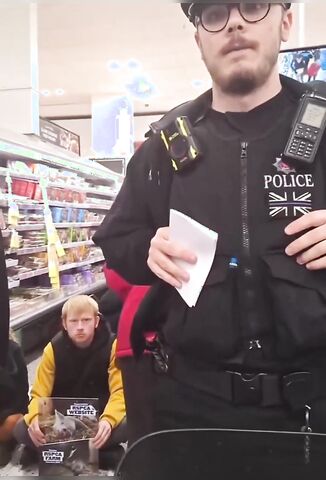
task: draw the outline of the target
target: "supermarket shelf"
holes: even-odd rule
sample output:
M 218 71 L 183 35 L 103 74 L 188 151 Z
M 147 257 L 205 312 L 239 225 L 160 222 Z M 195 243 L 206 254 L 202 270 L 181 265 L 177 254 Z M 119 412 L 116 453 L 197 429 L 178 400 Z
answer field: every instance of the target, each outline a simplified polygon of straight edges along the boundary
M 110 205 L 93 203 L 73 203 L 54 201 L 49 201 L 49 206 L 68 208 L 76 208 L 92 210 L 110 210 L 112 205 L 111 201 Z
M 49 182 L 48 187 L 59 188 L 73 191 L 97 195 L 107 197 L 113 199 L 117 194 L 118 193 L 114 190 L 110 189 L 109 190 L 90 188 L 84 188 L 80 186 L 71 185 L 63 183 L 57 182 Z
M 86 240 L 84 241 L 72 242 L 64 244 L 62 244 L 63 248 L 66 249 L 74 248 L 82 246 L 89 246 L 94 245 L 94 242 L 91 240 Z
M 76 208 L 92 210 L 110 210 L 112 205 L 113 201 L 109 200 L 109 204 L 85 203 L 73 203 L 54 201 L 49 201 L 49 206 L 68 208 Z M 44 204 L 40 203 L 34 203 L 30 200 L 25 202 L 20 201 L 15 198 L 15 202 L 20 209 L 31 210 L 44 210 Z M 0 207 L 4 208 L 8 207 L 8 200 L 0 200 Z
M 120 181 L 122 176 L 98 163 L 88 158 L 84 158 L 63 150 L 56 146 L 43 142 L 39 139 L 26 136 L 7 130 L 1 128 L 0 135 L 0 155 L 8 157 L 11 156 L 20 160 L 27 161 L 31 160 L 48 165 L 51 167 L 61 168 L 79 173 L 87 178 L 94 179 L 99 179 L 110 184 Z
M 18 178 L 23 180 L 34 181 L 38 181 L 38 177 L 36 176 L 32 173 L 22 173 L 16 172 L 4 167 L 0 167 L 0 176 L 6 176 L 8 172 L 12 178 Z
M 115 198 L 117 192 L 112 189 L 103 189 L 89 188 L 70 184 L 66 183 L 56 182 L 48 182 L 48 188 L 58 188 L 80 192 L 87 193 L 110 198 Z M 40 177 L 32 173 L 23 173 L 17 172 L 0 166 L 0 176 L 6 176 L 9 172 L 10 177 L 22 180 L 33 181 L 31 182 L 39 183 Z
M 8 280 L 8 288 L 11 289 L 18 287 L 20 285 L 20 281 L 18 280 Z
M 33 203 L 31 200 L 27 201 L 19 201 L 16 197 L 14 198 L 15 202 L 20 209 L 31 210 L 44 210 L 44 205 L 39 203 Z M 8 207 L 8 201 L 6 200 L 0 200 L 0 207 L 4 208 Z
M 88 294 L 104 289 L 106 287 L 106 283 L 104 279 L 98 281 L 91 285 L 80 286 L 75 289 L 69 289 L 69 293 L 65 294 L 62 292 L 62 288 L 58 293 L 58 298 L 52 300 L 45 303 L 40 301 L 40 307 L 34 306 L 32 310 L 26 312 L 20 315 L 15 316 L 10 318 L 10 326 L 15 330 L 24 326 L 32 322 L 36 319 L 40 317 L 45 315 L 54 309 L 59 307 L 69 298 L 73 295 Z
M 41 246 L 39 247 L 34 247 L 15 249 L 10 249 L 6 250 L 5 254 L 7 255 L 10 254 L 24 255 L 43 252 L 47 250 L 47 247 L 45 246 Z
M 4 238 L 5 238 L 9 237 L 11 233 L 10 230 L 6 229 L 7 230 L 1 230 L 2 236 Z
M 75 263 L 68 264 L 62 265 L 59 268 L 60 273 L 62 271 L 69 270 L 73 268 L 76 268 L 92 264 L 102 262 L 100 261 L 104 261 L 104 257 L 102 256 L 100 256 L 98 257 Z
M 10 268 L 18 265 L 18 259 L 15 259 L 9 258 L 7 259 L 6 260 L 6 268 Z
M 97 263 L 104 261 L 104 257 L 103 256 L 99 256 L 99 257 L 92 258 L 84 261 L 67 264 L 66 264 L 59 266 L 59 270 L 60 272 L 92 264 Z M 43 275 L 49 272 L 47 267 L 44 268 L 35 270 L 23 273 L 18 275 L 19 280 L 21 281 Z
M 101 222 L 77 222 L 73 223 L 56 223 L 54 224 L 56 228 L 67 228 L 76 227 L 80 228 L 97 227 L 101 225 Z
M 48 267 L 44 267 L 44 268 L 32 271 L 29 271 L 18 275 L 20 281 L 24 280 L 38 276 L 48 273 Z
M 69 223 L 65 222 L 67 223 L 56 223 L 53 225 L 57 228 L 70 228 L 75 227 L 82 228 L 97 227 L 102 224 L 100 223 L 102 222 L 83 222 Z M 19 225 L 14 229 L 19 232 L 24 231 L 30 231 L 41 230 L 45 229 L 45 225 L 44 223 L 41 223 L 37 224 L 33 224 Z M 8 236 L 10 235 L 10 231 L 9 230 L 5 232 L 8 232 Z
M 17 225 L 19 226 L 15 227 L 15 230 L 19 232 L 22 231 L 29 231 L 42 230 L 45 228 L 45 224 L 43 223 L 39 223 L 41 224 L 35 224 Z
M 17 249 L 10 249 L 6 251 L 6 254 L 11 254 L 24 255 L 43 252 L 47 251 L 47 246 L 41 246 L 39 247 L 32 247 Z M 89 246 L 94 245 L 93 241 L 91 240 L 85 240 L 87 241 L 72 242 L 64 244 L 61 245 L 65 249 L 76 248 L 82 246 Z

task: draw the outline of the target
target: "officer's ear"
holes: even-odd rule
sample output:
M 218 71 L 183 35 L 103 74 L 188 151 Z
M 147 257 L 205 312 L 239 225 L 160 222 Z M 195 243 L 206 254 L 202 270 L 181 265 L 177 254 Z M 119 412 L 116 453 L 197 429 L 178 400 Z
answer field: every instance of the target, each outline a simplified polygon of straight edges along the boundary
M 194 35 L 195 37 L 196 42 L 201 54 L 201 58 L 203 59 L 203 53 L 202 44 L 200 39 L 200 35 L 199 34 L 198 29 L 197 29 Z
M 282 19 L 281 30 L 281 38 L 282 42 L 287 42 L 289 38 L 290 33 L 293 22 L 293 13 L 291 9 L 287 9 L 289 10 L 284 11 Z

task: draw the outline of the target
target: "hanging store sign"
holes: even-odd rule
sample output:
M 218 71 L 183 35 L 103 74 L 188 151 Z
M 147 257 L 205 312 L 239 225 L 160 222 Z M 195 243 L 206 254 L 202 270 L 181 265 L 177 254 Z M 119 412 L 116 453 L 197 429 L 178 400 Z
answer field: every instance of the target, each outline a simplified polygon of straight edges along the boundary
M 40 118 L 40 137 L 47 142 L 54 144 L 64 149 L 80 155 L 80 136 L 50 121 Z

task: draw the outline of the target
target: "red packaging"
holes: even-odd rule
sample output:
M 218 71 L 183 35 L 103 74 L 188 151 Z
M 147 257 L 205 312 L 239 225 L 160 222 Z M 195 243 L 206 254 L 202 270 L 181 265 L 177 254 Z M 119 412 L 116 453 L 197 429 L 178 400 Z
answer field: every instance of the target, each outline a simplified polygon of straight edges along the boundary
M 73 192 L 70 190 L 65 190 L 65 196 L 64 198 L 66 202 L 72 203 L 73 201 Z
M 43 199 L 42 192 L 41 188 L 39 184 L 35 184 L 34 195 L 33 193 L 33 198 L 38 201 L 42 201 Z
M 16 195 L 23 196 L 27 197 L 32 199 L 34 195 L 35 185 L 37 185 L 33 182 L 31 182 L 23 180 L 14 179 L 12 183 L 12 193 Z
M 86 193 L 84 192 L 78 192 L 78 203 L 86 203 Z

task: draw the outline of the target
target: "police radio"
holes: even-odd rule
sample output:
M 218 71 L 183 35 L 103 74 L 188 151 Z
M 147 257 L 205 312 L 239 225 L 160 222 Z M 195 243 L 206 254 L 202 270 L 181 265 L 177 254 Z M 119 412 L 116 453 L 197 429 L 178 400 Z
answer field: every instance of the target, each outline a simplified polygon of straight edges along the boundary
M 288 159 L 301 164 L 311 164 L 313 163 L 326 127 L 326 98 L 319 96 L 314 92 L 306 93 L 302 96 L 300 103 L 293 125 L 290 137 L 285 148 L 284 154 Z
M 160 131 L 161 137 L 168 151 L 172 161 L 173 168 L 178 172 L 193 164 L 202 155 L 198 145 L 193 136 L 190 123 L 186 116 L 179 116 L 169 126 Z

